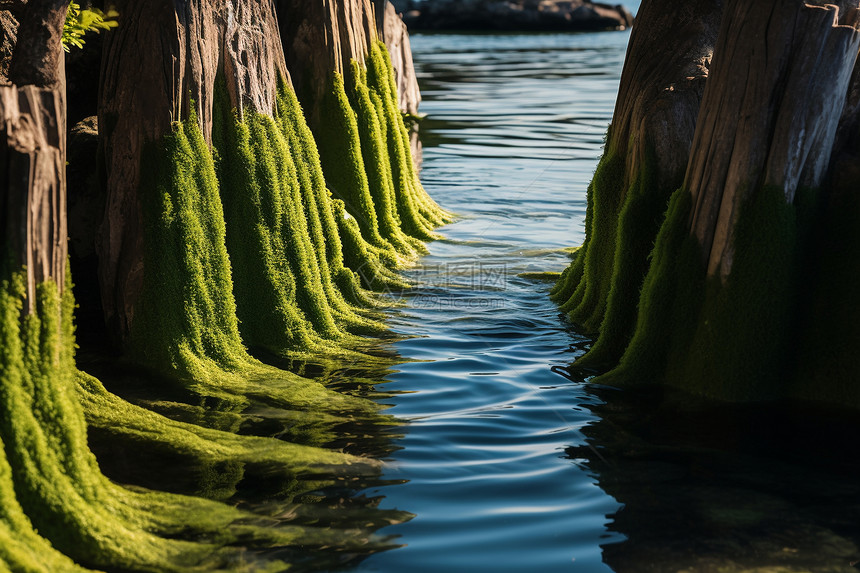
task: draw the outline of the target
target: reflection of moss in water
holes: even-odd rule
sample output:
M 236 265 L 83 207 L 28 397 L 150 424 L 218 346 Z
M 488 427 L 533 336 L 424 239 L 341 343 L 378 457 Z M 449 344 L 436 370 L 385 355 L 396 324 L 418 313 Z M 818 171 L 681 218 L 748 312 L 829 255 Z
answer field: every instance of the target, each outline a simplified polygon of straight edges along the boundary
M 595 399 L 590 401 L 596 421 L 582 430 L 587 441 L 567 450 L 570 457 L 585 465 L 600 487 L 620 504 L 606 528 L 622 537 L 603 545 L 603 559 L 615 571 L 638 571 L 644 562 L 659 571 L 744 571 L 851 572 L 851 562 L 860 559 L 860 530 L 854 518 L 858 509 L 858 461 L 847 456 L 859 428 L 855 414 L 811 407 L 810 403 L 744 406 L 700 400 L 664 387 L 612 390 L 591 386 Z M 797 452 L 815 452 L 813 458 Z
M 302 475 L 351 473 L 356 475 L 377 471 L 378 462 L 346 455 L 317 447 L 293 444 L 275 439 L 240 435 L 173 420 L 126 402 L 106 391 L 99 381 L 81 372 L 78 376 L 79 396 L 84 406 L 88 424 L 110 434 L 111 439 L 120 440 L 124 447 L 164 454 L 183 460 L 183 473 L 194 471 L 198 477 L 197 495 L 212 498 L 227 498 L 233 494 L 238 483 L 244 476 L 246 465 L 263 464 L 277 467 L 281 481 L 295 480 L 296 476 Z M 308 436 L 308 441 L 314 440 L 321 444 L 333 437 L 324 433 L 317 437 Z M 317 430 L 323 432 L 330 428 L 330 423 Z M 317 417 L 326 418 L 321 412 Z
M 367 244 L 366 250 L 379 257 L 384 265 L 392 268 L 426 251 L 420 241 L 436 238 L 431 229 L 451 220 L 451 216 L 436 205 L 421 186 L 412 158 L 408 132 L 398 108 L 393 69 L 383 43 L 374 43 L 363 67 L 354 61 L 347 79 L 333 72 L 321 103 L 321 116 L 325 118 L 317 134 L 326 180 L 334 192 L 344 203 Z M 345 256 L 348 264 L 361 265 L 362 276 L 374 277 L 362 260 L 350 261 L 355 255 Z
M 70 287 L 61 298 L 52 282 L 39 285 L 36 312 L 21 319 L 23 275 L 6 273 L 0 289 L 0 343 L 3 378 L 0 384 L 0 433 L 3 445 L 0 456 L 0 561 L 13 570 L 52 571 L 74 570 L 73 565 L 49 546 L 80 562 L 99 567 L 168 571 L 202 563 L 217 569 L 236 551 L 218 548 L 242 538 L 268 540 L 272 543 L 289 543 L 302 533 L 296 529 L 266 530 L 248 525 L 233 525 L 248 515 L 229 507 L 199 499 L 126 490 L 108 481 L 101 473 L 93 455 L 88 450 L 84 418 L 74 390 L 73 328 L 71 319 L 73 304 Z

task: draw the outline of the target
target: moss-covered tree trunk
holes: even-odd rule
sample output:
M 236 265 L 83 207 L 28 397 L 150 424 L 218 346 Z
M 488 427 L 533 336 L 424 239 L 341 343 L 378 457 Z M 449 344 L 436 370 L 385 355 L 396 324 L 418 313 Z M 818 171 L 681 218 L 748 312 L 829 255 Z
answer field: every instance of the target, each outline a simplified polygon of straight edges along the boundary
M 390 269 L 401 259 L 364 239 L 355 220 L 344 213 L 343 203 L 331 199 L 315 141 L 290 83 L 273 2 L 247 3 L 217 0 L 182 3 L 165 0 L 156 3 L 131 1 L 120 7 L 121 24 L 105 46 L 99 123 L 105 158 L 108 202 L 101 242 L 101 283 L 110 330 L 144 361 L 162 368 L 174 368 L 193 379 L 209 378 L 199 359 L 218 369 L 236 370 L 247 366 L 245 346 L 282 356 L 300 351 L 316 358 L 358 342 L 350 335 L 377 331 L 382 327 L 358 307 L 372 305 L 353 271 L 359 271 L 367 286 L 404 286 Z M 363 140 L 343 138 L 357 156 L 385 151 L 386 162 L 371 165 L 392 188 L 394 166 L 403 183 L 403 204 L 414 212 L 421 206 L 434 206 L 416 180 L 401 117 L 385 120 L 375 114 L 397 114 L 393 71 L 375 40 L 376 20 L 368 3 L 363 28 L 345 26 L 337 37 L 348 54 L 376 53 L 375 81 L 385 89 L 379 106 L 367 105 L 376 136 Z M 295 15 L 282 12 L 280 33 L 319 33 L 353 22 L 358 13 L 315 10 L 317 3 L 302 3 L 308 14 L 297 31 L 287 26 Z M 367 218 L 383 217 L 413 252 L 422 246 L 417 239 L 406 236 L 394 209 L 369 203 Z M 140 59 L 138 45 L 156 45 L 157 53 Z M 338 133 L 341 117 L 322 122 Z M 320 78 L 304 76 L 310 86 L 325 86 Z M 401 152 L 389 162 L 387 145 Z M 320 66 L 335 65 L 314 55 Z M 383 135 L 379 126 L 393 126 Z
M 420 168 L 422 157 L 422 146 L 419 136 L 418 116 L 421 97 L 412 56 L 411 44 L 407 28 L 402 18 L 390 0 L 373 0 L 376 13 L 378 34 L 388 50 L 395 75 L 400 111 L 408 117 L 410 122 L 409 129 L 412 157 L 416 167 Z
M 434 238 L 432 229 L 451 219 L 428 196 L 421 185 L 411 155 L 410 137 L 402 118 L 397 84 L 388 51 L 380 41 L 376 11 L 372 0 L 322 0 L 314 3 L 297 0 L 278 0 L 277 4 L 287 64 L 319 148 L 327 185 L 354 219 L 370 249 L 389 266 L 395 266 L 413 258 L 423 250 L 420 241 Z M 366 283 L 373 284 L 375 269 L 369 269 L 353 256 L 347 255 L 347 263 L 362 275 Z
M 631 35 L 612 123 L 607 133 L 604 153 L 588 191 L 585 242 L 551 294 L 570 320 L 587 333 L 600 334 L 591 350 L 577 362 L 581 366 L 603 368 L 616 362 L 629 342 L 637 316 L 637 296 L 648 268 L 648 255 L 661 223 L 668 198 L 680 185 L 683 179 L 704 88 L 719 27 L 722 0 L 701 0 L 679 4 L 668 0 L 646 0 L 642 5 Z
M 206 0 L 187 2 L 128 0 L 117 5 L 121 24 L 107 39 L 104 49 L 99 115 L 100 135 L 103 143 L 106 172 L 107 204 L 99 248 L 103 306 L 111 332 L 122 340 L 128 339 L 144 280 L 144 236 L 143 207 L 140 196 L 142 171 L 149 169 L 140 161 L 145 147 L 172 133 L 173 124 L 195 114 L 205 141 L 211 145 L 216 77 L 223 76 L 231 104 L 241 112 L 247 109 L 271 113 L 274 108 L 279 79 L 288 77 L 280 46 L 276 21 L 270 3 Z
M 635 334 L 618 368 L 596 380 L 611 383 L 663 381 L 692 392 L 723 399 L 742 400 L 774 398 L 796 393 L 795 382 L 810 390 L 806 395 L 829 401 L 836 397 L 796 379 L 795 345 L 803 309 L 810 302 L 802 296 L 822 278 L 800 273 L 809 260 L 817 260 L 816 229 L 825 222 L 818 205 L 831 193 L 825 179 L 836 132 L 860 44 L 856 8 L 841 11 L 835 6 L 811 6 L 801 1 L 727 2 L 683 185 L 673 196 L 653 252 L 649 271 L 639 299 L 639 314 Z

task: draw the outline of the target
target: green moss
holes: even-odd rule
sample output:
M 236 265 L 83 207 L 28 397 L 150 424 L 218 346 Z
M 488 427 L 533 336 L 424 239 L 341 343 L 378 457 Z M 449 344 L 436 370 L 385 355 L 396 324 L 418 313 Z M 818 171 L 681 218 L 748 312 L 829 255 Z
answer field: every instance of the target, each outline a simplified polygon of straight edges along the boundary
M 451 221 L 451 216 L 435 204 L 420 184 L 412 158 L 408 132 L 398 107 L 393 71 L 384 44 L 375 43 L 371 48 L 364 66 L 353 61 L 347 80 L 333 72 L 321 103 L 321 117 L 327 118 L 316 131 L 326 181 L 336 196 L 342 200 L 354 223 L 341 223 L 342 227 L 355 224 L 367 245 L 359 245 L 350 229 L 342 228 L 341 236 L 349 245 L 344 245 L 344 262 L 361 275 L 366 285 L 376 288 L 386 280 L 386 273 L 375 264 L 374 257 L 386 268 L 395 268 L 409 262 L 426 251 L 421 241 L 434 239 L 433 228 Z M 371 261 L 367 260 L 365 252 L 371 256 Z
M 372 44 L 366 63 L 368 89 L 379 99 L 374 99 L 381 125 L 384 129 L 381 134 L 387 142 L 398 213 L 404 230 L 409 236 L 430 240 L 436 237 L 431 229 L 452 221 L 451 215 L 439 207 L 426 192 L 420 182 L 415 165 L 411 156 L 411 146 L 409 133 L 399 109 L 395 75 L 387 49 L 382 42 L 378 41 Z
M 683 379 L 669 371 L 670 381 L 700 395 L 735 401 L 753 401 L 783 397 L 787 389 L 790 341 L 795 327 L 798 253 L 796 207 L 786 202 L 782 188 L 767 187 L 753 193 L 743 205 L 736 228 L 732 269 L 725 282 L 716 277 L 708 278 L 702 309 L 687 357 L 688 363 L 681 372 Z
M 670 356 L 683 358 L 683 345 L 689 341 L 698 316 L 704 285 L 705 270 L 702 264 L 698 244 L 689 234 L 688 218 L 691 206 L 691 197 L 688 191 L 680 188 L 672 195 L 664 222 L 658 234 L 652 254 L 650 267 L 641 291 L 637 323 L 631 342 L 625 351 L 618 366 L 595 380 L 609 385 L 643 384 L 663 381 Z
M 184 380 L 187 387 L 202 396 L 213 398 L 218 409 L 243 409 L 251 398 L 286 407 L 311 407 L 326 411 L 335 408 L 372 412 L 378 408 L 371 403 L 329 391 L 317 383 L 260 363 L 249 355 L 240 335 L 224 217 L 213 157 L 203 139 L 195 117 L 175 126 L 173 133 L 145 150 L 142 189 L 145 232 L 144 283 L 130 339 L 130 357 L 167 375 Z M 259 327 L 253 334 L 270 337 L 268 346 L 282 352 L 285 344 L 299 344 L 314 335 L 332 336 L 333 328 L 318 334 L 311 319 L 302 322 L 305 311 L 320 313 L 312 319 L 319 325 L 332 325 L 325 298 L 318 300 L 320 277 L 318 268 L 311 268 L 307 228 L 294 223 L 305 236 L 297 236 L 283 218 L 291 207 L 283 203 L 285 192 L 297 217 L 296 206 L 302 205 L 295 188 L 284 190 L 287 156 L 282 155 L 283 165 L 274 161 L 274 152 L 259 141 L 265 136 L 280 138 L 272 120 L 257 118 L 254 122 L 262 157 L 245 157 L 245 163 L 231 162 L 232 174 L 247 185 L 248 201 L 227 201 L 231 206 L 231 221 L 247 224 L 245 242 L 235 245 L 243 266 L 236 276 L 237 290 L 252 297 L 247 302 L 262 315 L 258 324 L 251 311 L 242 317 Z M 239 148 L 250 154 L 251 130 L 247 129 L 247 139 L 237 139 Z M 250 284 L 254 278 L 269 280 L 265 285 Z M 249 252 L 240 251 L 247 242 L 251 244 Z M 284 334 L 277 328 L 294 328 Z M 245 125 L 234 122 L 237 132 Z M 299 276 L 292 270 L 303 265 Z M 267 328 L 265 319 L 276 324 Z
M 570 267 L 562 276 L 557 287 L 551 295 L 572 322 L 588 333 L 597 333 L 603 319 L 611 282 L 618 228 L 618 215 L 624 193 L 624 157 L 608 151 L 598 165 L 588 191 L 588 204 L 586 216 L 586 240 Z
M 4 498 L 0 514 L 0 538 L 6 538 L 0 549 L 0 558 L 13 570 L 75 571 L 76 567 L 58 551 L 88 566 L 153 571 L 172 571 L 203 564 L 216 570 L 236 551 L 222 547 L 244 536 L 262 536 L 271 543 L 287 543 L 297 538 L 298 530 L 265 530 L 235 523 L 248 516 L 229 507 L 197 499 L 178 496 L 126 490 L 108 481 L 101 473 L 94 457 L 88 449 L 84 417 L 75 394 L 71 288 L 60 298 L 54 283 L 39 284 L 36 311 L 21 319 L 23 299 L 22 273 L 7 274 L 0 287 L 0 342 L 3 377 L 0 386 L 0 434 L 3 446 L 0 452 L 0 495 Z
M 590 276 L 598 276 L 590 282 L 599 285 L 597 296 L 606 298 L 599 329 L 599 335 L 590 350 L 577 361 L 577 365 L 604 370 L 616 364 L 629 343 L 635 328 L 638 306 L 638 295 L 649 267 L 649 256 L 664 217 L 668 201 L 672 191 L 659 187 L 654 169 L 655 160 L 649 151 L 625 193 L 622 206 L 614 223 L 614 234 L 613 261 L 607 289 L 605 272 L 601 272 L 595 265 L 605 264 L 604 254 L 585 260 L 591 271 Z M 605 221 L 606 228 L 602 231 L 594 230 L 595 240 L 600 241 L 613 227 Z M 596 319 L 586 319 L 585 324 L 592 324 Z
M 689 231 L 690 193 L 681 188 L 674 196 L 652 255 L 652 263 L 639 300 L 640 308 L 636 331 L 617 369 L 595 379 L 599 383 L 622 384 L 660 381 L 698 395 L 729 401 L 751 401 L 778 398 L 786 393 L 790 349 L 788 333 L 793 330 L 796 304 L 797 266 L 796 216 L 794 206 L 786 203 L 782 189 L 764 188 L 753 194 L 744 205 L 735 230 L 735 249 L 731 274 L 724 280 L 718 277 L 706 278 L 700 247 Z

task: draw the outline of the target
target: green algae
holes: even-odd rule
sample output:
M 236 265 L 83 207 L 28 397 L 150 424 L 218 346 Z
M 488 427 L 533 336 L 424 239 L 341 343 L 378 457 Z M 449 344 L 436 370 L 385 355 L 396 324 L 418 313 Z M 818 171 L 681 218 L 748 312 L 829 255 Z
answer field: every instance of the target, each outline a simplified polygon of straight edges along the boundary
M 546 271 L 548 272 L 529 272 L 519 273 L 517 276 L 524 279 L 545 282 L 557 283 L 562 273 Z
M 165 494 L 127 490 L 112 483 L 101 474 L 95 458 L 88 449 L 84 417 L 75 392 L 74 338 L 71 314 L 74 305 L 69 287 L 60 296 L 54 283 L 39 284 L 35 312 L 21 318 L 24 294 L 22 273 L 6 273 L 0 289 L 0 342 L 3 377 L 0 387 L 0 432 L 3 447 L 0 451 L 0 494 L 4 502 L 0 511 L 0 538 L 7 542 L 0 545 L 0 557 L 11 570 L 74 571 L 78 568 L 58 551 L 87 566 L 154 571 L 176 571 L 199 566 L 218 570 L 234 550 L 223 547 L 240 539 L 257 537 L 270 543 L 286 543 L 296 539 L 302 531 L 285 528 L 269 530 L 243 523 L 249 514 L 205 500 Z
M 343 203 L 366 243 L 364 250 L 375 255 L 389 269 L 407 264 L 426 251 L 421 241 L 435 239 L 434 228 L 451 221 L 453 217 L 434 203 L 421 185 L 412 159 L 408 131 L 398 107 L 393 69 L 384 44 L 377 42 L 372 45 L 364 65 L 353 61 L 347 79 L 334 71 L 329 78 L 326 90 L 320 104 L 322 117 L 327 118 L 317 129 L 316 137 L 326 181 L 333 192 Z M 366 285 L 372 288 L 380 271 L 367 265 L 365 261 L 350 259 L 360 257 L 361 245 L 350 245 L 352 253 L 345 252 L 345 262 L 361 274 Z
M 690 193 L 682 188 L 674 194 L 651 257 L 651 265 L 639 299 L 639 315 L 635 332 L 617 368 L 596 378 L 595 382 L 616 385 L 662 382 L 701 396 L 728 401 L 757 401 L 785 397 L 789 387 L 790 343 L 786 336 L 795 326 L 798 277 L 797 207 L 786 202 L 781 188 L 765 187 L 752 194 L 743 207 L 735 231 L 735 250 L 731 272 L 726 278 L 708 277 L 702 261 L 701 247 L 689 231 Z

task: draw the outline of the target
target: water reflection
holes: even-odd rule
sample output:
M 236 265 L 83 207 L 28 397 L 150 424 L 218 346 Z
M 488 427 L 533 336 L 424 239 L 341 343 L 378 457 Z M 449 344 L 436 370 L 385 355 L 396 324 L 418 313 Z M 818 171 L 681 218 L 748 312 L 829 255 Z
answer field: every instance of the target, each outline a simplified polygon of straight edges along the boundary
M 860 459 L 857 447 L 860 425 L 850 413 L 818 410 L 808 405 L 737 406 L 702 402 L 669 391 L 623 391 L 597 387 L 590 391 L 601 401 L 589 408 L 599 419 L 582 430 L 587 440 L 566 450 L 567 456 L 593 473 L 600 487 L 624 505 L 613 517 L 609 529 L 624 536 L 625 541 L 603 545 L 604 561 L 617 572 L 662 571 L 775 571 L 852 572 L 860 558 Z
M 296 533 L 289 545 L 271 547 L 249 535 L 241 552 L 245 570 L 270 570 L 271 563 L 291 563 L 291 571 L 321 571 L 354 565 L 374 553 L 399 546 L 392 536 L 378 533 L 381 528 L 408 521 L 414 515 L 403 510 L 379 507 L 381 498 L 358 492 L 399 483 L 382 477 L 379 459 L 392 454 L 397 448 L 393 441 L 402 436 L 402 422 L 384 412 L 384 407 L 366 397 L 375 393 L 371 382 L 380 380 L 393 359 L 390 343 L 382 343 L 376 354 L 388 356 L 377 364 L 294 364 L 293 368 L 352 399 L 330 408 L 312 404 L 291 408 L 252 397 L 244 408 L 219 409 L 219 404 L 174 381 L 94 352 L 85 353 L 78 362 L 105 382 L 105 386 L 126 401 L 167 417 L 168 422 L 157 422 L 130 408 L 131 418 L 120 424 L 103 421 L 104 404 L 89 407 L 100 397 L 111 396 L 96 382 L 96 393 L 81 393 L 89 423 L 89 441 L 104 474 L 122 484 L 220 500 L 250 512 L 246 524 Z M 355 456 L 343 463 L 336 453 L 330 459 L 319 456 L 328 452 L 341 452 Z M 253 437 L 276 438 L 281 441 L 252 442 Z

